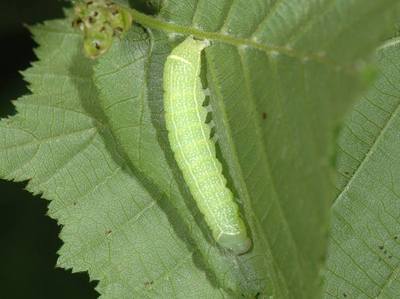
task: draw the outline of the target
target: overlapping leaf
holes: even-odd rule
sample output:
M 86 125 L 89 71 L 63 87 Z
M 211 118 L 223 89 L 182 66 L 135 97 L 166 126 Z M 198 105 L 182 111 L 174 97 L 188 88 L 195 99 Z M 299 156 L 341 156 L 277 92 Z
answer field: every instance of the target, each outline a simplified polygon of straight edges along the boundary
M 400 39 L 394 39 L 387 43 L 377 53 L 379 68 L 379 78 L 375 84 L 357 105 L 344 127 L 340 142 L 339 167 L 340 177 L 339 187 L 340 193 L 333 206 L 333 221 L 327 272 L 325 298 L 396 298 L 400 293 L 400 195 L 399 187 L 400 169 L 400 70 L 398 62 L 400 61 Z
M 30 180 L 28 189 L 51 200 L 49 214 L 63 225 L 62 238 L 65 244 L 60 251 L 60 266 L 78 271 L 88 270 L 92 279 L 100 280 L 99 291 L 106 298 L 202 298 L 272 296 L 279 298 L 314 298 L 321 292 L 319 272 L 323 262 L 331 190 L 328 174 L 328 157 L 333 128 L 356 90 L 356 73 L 351 64 L 373 48 L 384 27 L 380 21 L 396 1 L 353 0 L 319 1 L 300 0 L 252 1 L 168 1 L 157 19 L 136 13 L 136 21 L 158 30 L 135 28 L 95 65 L 81 55 L 81 37 L 71 29 L 69 20 L 48 23 L 33 30 L 42 47 L 37 51 L 40 61 L 25 73 L 34 94 L 16 102 L 19 114 L 0 123 L 1 154 L 0 175 L 9 179 Z M 184 184 L 168 146 L 162 115 L 162 65 L 177 33 L 212 39 L 212 46 L 206 50 L 204 74 L 211 93 L 211 103 L 226 175 L 241 204 L 254 244 L 252 252 L 237 258 L 216 247 Z M 362 27 L 369 35 L 353 35 Z

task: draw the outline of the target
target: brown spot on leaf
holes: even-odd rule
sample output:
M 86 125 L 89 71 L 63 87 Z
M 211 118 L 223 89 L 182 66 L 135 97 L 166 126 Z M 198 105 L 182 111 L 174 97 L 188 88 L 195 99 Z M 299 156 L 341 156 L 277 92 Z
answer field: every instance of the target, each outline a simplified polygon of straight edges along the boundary
M 144 285 L 146 288 L 150 288 L 154 283 L 153 281 L 147 281 L 149 282 L 145 282 Z

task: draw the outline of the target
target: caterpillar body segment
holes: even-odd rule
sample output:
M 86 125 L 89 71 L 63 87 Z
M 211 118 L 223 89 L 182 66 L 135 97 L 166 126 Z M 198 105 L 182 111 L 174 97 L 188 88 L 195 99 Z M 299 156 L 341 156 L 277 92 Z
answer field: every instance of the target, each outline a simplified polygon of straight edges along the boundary
M 185 41 L 176 47 L 168 57 L 164 69 L 164 103 L 166 123 L 170 144 L 175 156 L 177 163 L 183 174 L 185 180 L 216 241 L 223 247 L 231 250 L 236 254 L 242 254 L 248 251 L 251 246 L 251 242 L 247 234 L 246 228 L 239 214 L 239 210 L 232 193 L 226 186 L 227 182 L 222 173 L 222 166 L 216 156 L 215 144 L 211 137 L 211 128 L 206 122 L 208 110 L 203 105 L 205 97 L 200 78 L 201 60 L 201 51 L 208 46 L 208 42 L 195 40 L 189 36 Z

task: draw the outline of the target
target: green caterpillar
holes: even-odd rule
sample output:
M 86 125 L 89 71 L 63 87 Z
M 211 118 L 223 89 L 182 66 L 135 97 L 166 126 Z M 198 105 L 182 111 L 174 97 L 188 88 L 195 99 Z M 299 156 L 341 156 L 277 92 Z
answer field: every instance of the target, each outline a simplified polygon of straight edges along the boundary
M 206 123 L 207 110 L 203 105 L 205 98 L 200 78 L 201 60 L 201 51 L 208 46 L 208 41 L 198 41 L 189 36 L 185 41 L 176 47 L 168 57 L 164 69 L 164 103 L 166 123 L 170 145 L 174 153 L 177 163 L 183 174 L 185 180 L 216 241 L 223 247 L 231 250 L 236 254 L 242 254 L 248 251 L 251 246 L 251 242 L 247 234 L 246 228 L 239 214 L 238 207 L 234 200 L 232 192 L 226 186 L 226 180 L 222 173 L 222 166 L 216 157 L 215 143 L 210 139 L 210 128 Z
M 132 17 L 128 9 L 122 7 L 109 0 L 87 0 L 75 3 L 75 13 L 76 17 L 73 22 L 73 26 L 79 28 L 84 34 L 84 53 L 90 58 L 94 59 L 106 53 L 111 46 L 114 37 L 119 37 L 131 27 L 132 23 Z

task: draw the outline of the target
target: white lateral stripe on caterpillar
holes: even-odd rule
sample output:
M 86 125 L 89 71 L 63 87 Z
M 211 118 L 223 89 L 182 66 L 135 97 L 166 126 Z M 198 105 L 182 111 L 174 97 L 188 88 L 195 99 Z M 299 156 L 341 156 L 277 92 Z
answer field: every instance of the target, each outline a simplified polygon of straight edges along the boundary
M 175 59 L 187 64 L 191 65 L 191 63 L 187 60 L 181 57 L 174 55 L 171 54 L 168 58 L 173 59 Z
M 246 228 L 239 214 L 239 210 L 232 193 L 226 186 L 226 180 L 222 173 L 222 166 L 216 157 L 215 145 L 210 138 L 211 128 L 205 123 L 208 110 L 203 105 L 205 98 L 200 78 L 201 60 L 202 50 L 210 44 L 206 41 L 198 41 L 189 36 L 185 41 L 176 47 L 168 57 L 164 69 L 164 106 L 166 123 L 170 144 L 175 156 L 176 161 L 190 190 L 192 195 L 212 232 L 215 239 L 220 245 L 231 250 L 237 254 L 241 254 L 247 252 L 251 246 L 251 242 L 247 234 Z

